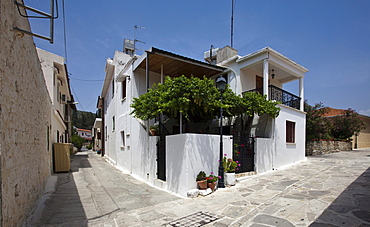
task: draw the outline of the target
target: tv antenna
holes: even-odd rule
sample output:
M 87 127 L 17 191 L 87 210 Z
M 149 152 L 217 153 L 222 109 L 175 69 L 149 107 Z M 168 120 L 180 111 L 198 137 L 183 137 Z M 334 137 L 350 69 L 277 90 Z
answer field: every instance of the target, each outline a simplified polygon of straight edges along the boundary
M 134 51 L 133 55 L 135 55 L 136 49 L 136 42 L 140 42 L 141 43 L 146 44 L 145 42 L 138 40 L 136 35 L 137 29 L 141 29 L 146 30 L 146 29 L 145 27 L 137 26 L 137 23 L 134 27 Z
M 232 6 L 231 21 L 231 47 L 233 47 L 233 40 L 234 24 L 234 4 L 235 6 L 234 0 L 230 0 L 232 1 Z

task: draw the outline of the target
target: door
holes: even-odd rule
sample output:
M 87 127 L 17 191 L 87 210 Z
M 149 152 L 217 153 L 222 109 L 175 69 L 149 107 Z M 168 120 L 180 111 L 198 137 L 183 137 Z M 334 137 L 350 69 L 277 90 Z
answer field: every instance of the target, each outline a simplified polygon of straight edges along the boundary
M 263 94 L 263 77 L 261 77 L 257 75 L 256 76 L 256 88 L 257 92 L 259 92 L 262 96 Z
M 236 172 L 237 173 L 247 172 L 254 171 L 254 138 L 250 137 L 234 137 L 234 160 L 239 162 L 241 165 L 239 168 Z

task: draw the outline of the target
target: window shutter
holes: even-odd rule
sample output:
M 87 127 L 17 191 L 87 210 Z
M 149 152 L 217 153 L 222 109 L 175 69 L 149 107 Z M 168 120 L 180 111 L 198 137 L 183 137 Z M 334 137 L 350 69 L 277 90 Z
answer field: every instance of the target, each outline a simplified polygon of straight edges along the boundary
M 286 142 L 289 143 L 295 143 L 295 122 L 286 121 Z

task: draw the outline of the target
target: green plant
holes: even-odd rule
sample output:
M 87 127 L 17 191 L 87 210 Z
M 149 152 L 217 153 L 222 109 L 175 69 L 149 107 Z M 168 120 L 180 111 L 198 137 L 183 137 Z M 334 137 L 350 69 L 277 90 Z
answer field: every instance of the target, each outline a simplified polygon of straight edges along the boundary
M 331 135 L 336 139 L 343 140 L 348 140 L 354 135 L 358 135 L 358 134 L 361 130 L 366 128 L 365 125 L 364 121 L 358 117 L 359 114 L 355 112 L 355 111 L 351 109 L 346 109 L 342 115 L 336 116 L 327 119 L 329 121 L 331 126 L 330 131 Z
M 134 98 L 131 106 L 134 110 L 130 113 L 139 119 L 146 120 L 151 119 L 157 116 L 161 113 L 173 119 L 179 119 L 180 113 L 185 120 L 195 122 L 202 122 L 213 119 L 217 116 L 220 104 L 219 97 L 220 97 L 219 92 L 214 85 L 214 81 L 205 77 L 203 79 L 195 77 L 188 78 L 183 75 L 175 78 L 167 77 L 166 78 L 163 84 L 155 84 L 149 91 L 138 98 Z
M 81 149 L 85 140 L 85 139 L 76 134 L 73 134 L 71 140 L 72 144 L 79 150 Z
M 225 154 L 225 157 L 224 155 L 222 163 L 224 170 L 224 172 L 228 173 L 232 173 L 236 171 L 237 169 L 238 171 L 238 167 L 242 165 L 237 161 L 234 161 L 230 158 L 226 158 L 227 154 Z
M 212 183 L 217 182 L 220 177 L 221 176 L 217 176 L 213 175 L 213 173 L 212 171 L 208 177 L 206 177 L 207 183 Z
M 323 139 L 325 140 L 330 139 L 330 126 L 328 123 L 328 119 L 324 117 L 327 111 L 325 107 L 322 103 L 318 103 L 312 106 L 307 103 L 307 101 L 305 101 L 304 106 L 306 114 L 306 139 L 307 141 L 314 140 L 319 140 Z
M 197 176 L 196 179 L 196 181 L 201 181 L 206 180 L 206 175 L 204 171 L 200 171 Z

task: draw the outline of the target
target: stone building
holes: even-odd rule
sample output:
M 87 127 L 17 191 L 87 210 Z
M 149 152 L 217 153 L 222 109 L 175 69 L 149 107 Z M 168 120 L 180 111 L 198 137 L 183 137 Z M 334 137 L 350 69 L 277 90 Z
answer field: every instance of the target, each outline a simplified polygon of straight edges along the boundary
M 25 13 L 24 9 L 18 9 L 14 1 L 0 1 L 0 40 L 1 45 L 0 52 L 0 161 L 1 187 L 0 200 L 1 204 L 0 219 L 1 226 L 21 226 L 33 208 L 43 191 L 46 182 L 51 173 L 51 153 L 50 130 L 51 103 L 38 57 L 33 37 L 20 32 L 13 28 L 17 27 L 29 31 L 30 26 L 27 18 L 20 15 L 20 13 Z

